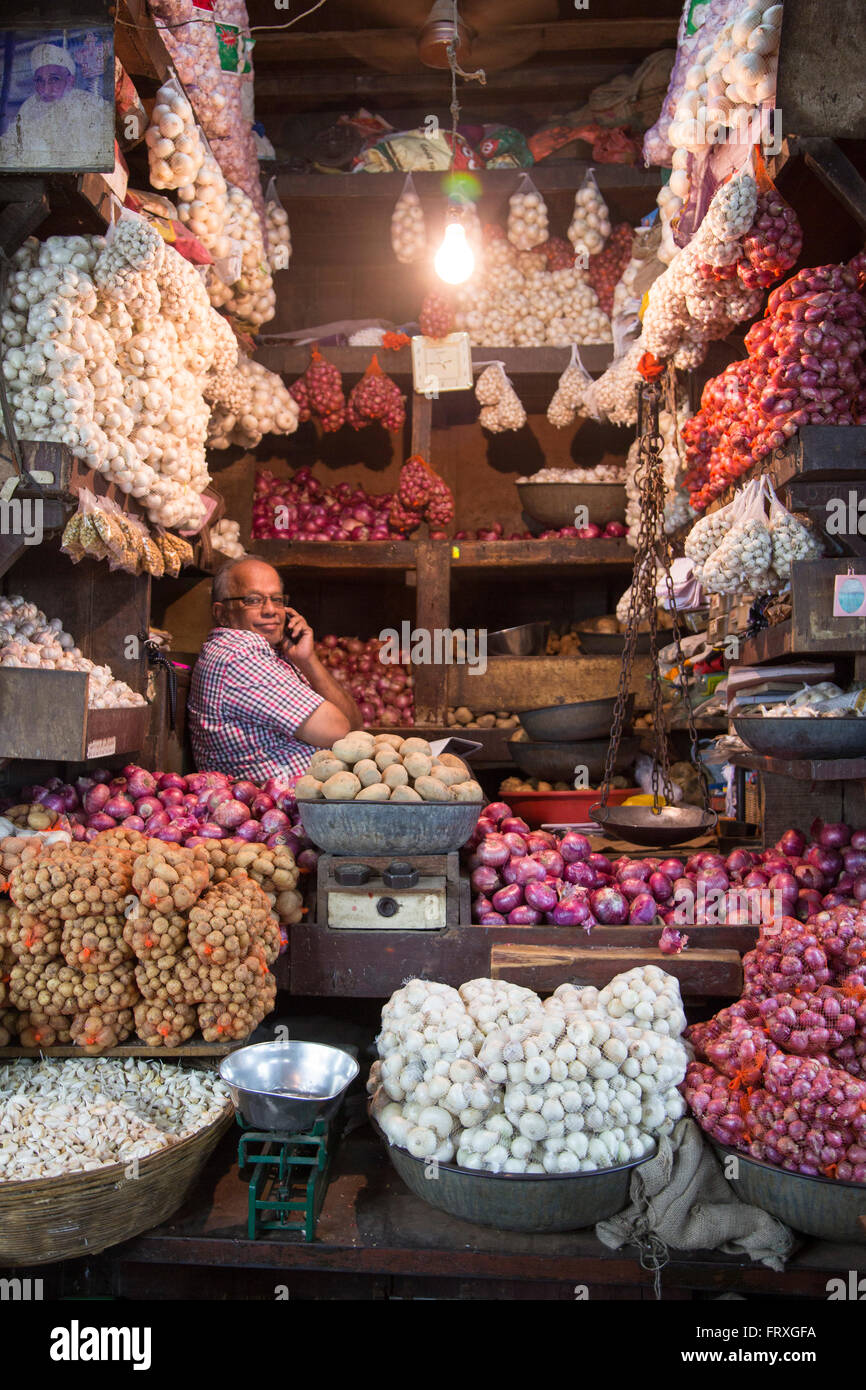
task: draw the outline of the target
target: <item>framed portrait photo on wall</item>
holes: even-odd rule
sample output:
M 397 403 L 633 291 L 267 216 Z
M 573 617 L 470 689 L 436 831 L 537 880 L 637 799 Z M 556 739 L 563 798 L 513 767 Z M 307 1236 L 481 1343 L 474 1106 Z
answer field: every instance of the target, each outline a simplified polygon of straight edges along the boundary
M 49 172 L 78 171 L 108 171 L 114 168 L 114 44 L 110 24 L 0 30 L 0 173 L 38 170 Z

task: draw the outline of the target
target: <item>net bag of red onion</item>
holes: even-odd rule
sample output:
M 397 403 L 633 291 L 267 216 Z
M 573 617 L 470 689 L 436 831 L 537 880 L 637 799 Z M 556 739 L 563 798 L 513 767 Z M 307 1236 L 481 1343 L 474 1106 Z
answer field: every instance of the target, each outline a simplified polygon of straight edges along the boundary
M 376 420 L 388 431 L 400 429 L 405 422 L 405 399 L 394 381 L 383 372 L 375 353 L 363 376 L 350 393 L 347 404 L 346 419 L 358 431 Z
M 443 538 L 445 528 L 452 523 L 454 518 L 454 502 L 453 495 L 445 482 L 420 455 L 412 455 L 402 466 L 397 493 L 388 516 L 392 528 L 407 535 L 416 530 L 423 520 L 428 521 L 432 538 Z
M 324 432 L 336 432 L 346 421 L 346 402 L 338 369 L 324 358 L 318 347 L 314 346 L 311 353 L 311 362 L 303 376 L 289 387 L 289 391 L 299 406 L 299 421 L 303 422 L 313 417 L 319 418 Z
M 802 250 L 803 239 L 802 230 L 795 212 L 781 196 L 769 176 L 760 149 L 754 149 L 755 172 L 758 194 L 755 215 L 752 225 L 742 242 L 742 258 L 736 262 L 736 273 L 742 284 L 749 289 L 767 288 L 794 266 Z

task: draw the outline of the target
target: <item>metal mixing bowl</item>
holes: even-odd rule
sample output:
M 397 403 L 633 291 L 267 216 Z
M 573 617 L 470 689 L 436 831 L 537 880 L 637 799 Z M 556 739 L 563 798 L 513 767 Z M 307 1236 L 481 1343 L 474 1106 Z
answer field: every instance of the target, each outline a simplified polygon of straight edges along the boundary
M 529 482 L 516 485 L 521 504 L 527 515 L 551 529 L 558 529 L 575 525 L 575 510 L 579 505 L 587 508 L 590 522 L 602 526 L 611 521 L 621 521 L 625 515 L 626 493 L 624 484 L 542 483 Z
M 736 1157 L 738 1177 L 729 1179 L 742 1200 L 769 1213 L 794 1229 L 830 1241 L 866 1244 L 866 1228 L 862 1222 L 866 1212 L 866 1185 L 793 1173 L 764 1162 L 747 1157 L 740 1152 L 711 1139 L 710 1143 L 724 1166 L 729 1157 Z
M 340 855 L 441 854 L 459 849 L 470 838 L 482 810 L 482 803 L 406 803 L 339 801 L 297 801 L 298 811 L 304 831 L 316 845 L 327 852 Z
M 287 1133 L 309 1132 L 318 1119 L 329 1119 L 338 1109 L 344 1093 L 359 1073 L 359 1064 L 349 1053 L 334 1047 L 304 1041 L 286 1041 L 253 1044 L 235 1051 L 221 1061 L 218 1073 L 229 1089 L 232 1101 L 246 1123 L 261 1129 Z
M 576 1230 L 590 1226 L 620 1211 L 627 1205 L 631 1173 L 649 1158 L 592 1173 L 570 1174 L 496 1174 L 465 1170 L 454 1164 L 438 1163 L 435 1182 L 428 1177 L 429 1160 L 417 1159 L 405 1150 L 389 1144 L 374 1120 L 372 1125 L 386 1144 L 389 1156 L 397 1173 L 413 1193 L 438 1209 L 469 1222 L 498 1229 L 538 1233 Z
M 487 636 L 487 649 L 489 655 L 533 656 L 544 653 L 550 626 L 550 622 L 533 622 L 491 632 Z

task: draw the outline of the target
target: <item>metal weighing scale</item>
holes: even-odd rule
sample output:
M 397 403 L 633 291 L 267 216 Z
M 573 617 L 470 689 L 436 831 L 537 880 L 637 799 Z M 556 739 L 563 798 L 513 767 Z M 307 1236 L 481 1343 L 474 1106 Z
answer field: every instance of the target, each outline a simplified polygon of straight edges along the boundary
M 327 1120 L 319 1119 L 308 1134 L 289 1134 L 258 1130 L 246 1124 L 237 1112 L 236 1121 L 242 1133 L 238 1143 L 238 1167 L 240 1174 L 248 1166 L 251 1170 L 248 1199 L 248 1236 L 252 1241 L 269 1232 L 298 1233 L 305 1242 L 314 1242 L 316 1235 L 316 1224 L 326 1194 L 328 1183 L 330 1125 Z M 257 1152 L 249 1146 L 258 1146 Z
M 436 855 L 414 855 L 407 857 L 321 855 L 318 862 L 316 918 L 322 924 L 334 930 L 397 931 L 419 931 L 442 930 L 470 920 L 470 885 L 460 874 L 458 852 Z

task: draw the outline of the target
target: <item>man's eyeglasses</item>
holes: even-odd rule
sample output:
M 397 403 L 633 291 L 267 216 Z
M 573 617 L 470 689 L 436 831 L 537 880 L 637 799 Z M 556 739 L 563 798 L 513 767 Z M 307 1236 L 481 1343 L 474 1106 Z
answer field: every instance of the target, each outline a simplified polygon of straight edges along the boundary
M 262 608 L 266 602 L 270 602 L 275 609 L 286 609 L 288 601 L 288 595 L 283 594 L 277 595 L 263 595 L 256 593 L 251 593 L 242 596 L 225 599 L 225 603 L 238 603 L 248 610 L 254 610 Z

